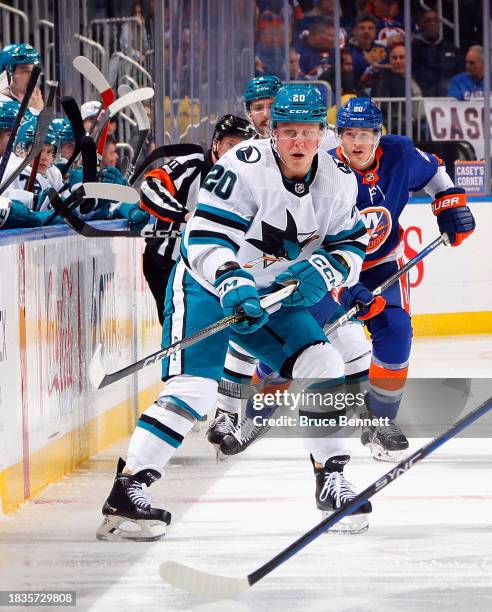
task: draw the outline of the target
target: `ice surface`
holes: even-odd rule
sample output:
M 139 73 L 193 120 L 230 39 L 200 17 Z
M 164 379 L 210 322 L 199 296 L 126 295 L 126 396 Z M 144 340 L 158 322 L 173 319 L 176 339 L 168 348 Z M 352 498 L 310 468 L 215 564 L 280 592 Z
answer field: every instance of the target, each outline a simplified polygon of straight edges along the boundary
M 127 440 L 107 448 L 74 474 L 49 488 L 11 517 L 0 522 L 0 589 L 76 589 L 78 598 L 77 610 L 112 611 L 154 610 L 251 611 L 286 612 L 297 611 L 371 612 L 492 610 L 492 447 L 490 439 L 458 440 L 448 444 L 374 497 L 370 530 L 362 536 L 322 536 L 235 601 L 210 602 L 192 597 L 163 583 L 157 569 L 163 560 L 173 560 L 219 574 L 244 577 L 321 520 L 314 504 L 314 482 L 310 464 L 300 440 L 264 440 L 233 460 L 217 464 L 202 431 L 188 437 L 161 481 L 152 487 L 153 496 L 173 513 L 173 525 L 163 542 L 154 543 L 112 543 L 95 541 L 95 530 L 101 519 L 100 509 L 111 485 L 117 456 L 126 452 Z M 489 335 L 464 338 L 416 339 L 412 359 L 413 376 L 460 376 L 489 377 L 492 370 L 492 339 Z M 374 462 L 355 439 L 353 458 L 345 473 L 358 489 L 367 485 L 392 466 Z M 479 404 L 478 395 L 467 405 L 470 409 Z

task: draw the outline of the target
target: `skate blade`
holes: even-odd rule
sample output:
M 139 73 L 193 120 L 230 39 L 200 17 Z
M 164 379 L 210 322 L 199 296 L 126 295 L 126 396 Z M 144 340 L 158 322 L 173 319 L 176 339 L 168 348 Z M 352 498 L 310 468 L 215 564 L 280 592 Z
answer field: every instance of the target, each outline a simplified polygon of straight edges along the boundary
M 367 447 L 370 451 L 373 457 L 377 461 L 382 462 L 399 463 L 404 460 L 407 456 L 407 450 L 409 449 L 398 451 L 390 451 L 383 449 L 378 444 L 368 443 Z
M 142 520 L 132 520 L 124 517 L 114 516 L 105 516 L 103 521 L 96 533 L 96 539 L 106 541 L 122 541 L 126 540 L 135 541 L 156 541 L 161 539 L 166 533 L 166 525 L 162 521 Z
M 220 444 L 216 444 L 210 443 L 214 449 L 217 463 L 220 463 L 228 459 L 229 457 L 228 455 L 224 454 L 221 450 Z
M 369 522 L 366 514 L 356 514 L 354 515 L 350 515 L 343 518 L 332 527 L 325 532 L 329 534 L 342 535 L 352 535 L 365 533 L 369 527 Z M 322 518 L 324 519 L 330 516 L 333 512 L 322 511 Z

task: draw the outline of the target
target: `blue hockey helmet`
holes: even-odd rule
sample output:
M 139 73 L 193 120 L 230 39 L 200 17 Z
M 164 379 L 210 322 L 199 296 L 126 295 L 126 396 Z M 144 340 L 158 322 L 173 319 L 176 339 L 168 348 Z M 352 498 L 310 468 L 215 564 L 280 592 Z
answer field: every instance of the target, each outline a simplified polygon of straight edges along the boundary
M 22 150 L 26 150 L 28 146 L 33 143 L 35 136 L 37 124 L 37 117 L 32 117 L 21 125 L 18 131 L 15 143 Z M 44 144 L 52 145 L 56 148 L 59 142 L 58 135 L 54 127 L 53 128 L 53 121 L 48 128 L 47 132 L 44 139 Z
M 325 128 L 327 117 L 327 108 L 320 92 L 314 84 L 287 84 L 282 87 L 276 95 L 271 110 L 271 124 L 273 128 L 277 122 L 307 123 L 321 123 Z
M 282 86 L 282 83 L 278 77 L 274 75 L 263 75 L 265 76 L 260 76 L 250 79 L 246 85 L 243 93 L 243 97 L 246 107 L 248 108 L 250 103 L 256 100 L 267 98 L 273 98 Z
M 52 121 L 51 125 L 57 134 L 59 143 L 68 142 L 72 142 L 75 140 L 71 125 L 68 119 L 64 118 L 56 118 Z
M 0 69 L 2 70 L 6 69 L 11 73 L 16 65 L 35 65 L 41 63 L 41 57 L 38 51 L 28 43 L 13 43 L 5 46 L 0 53 Z
M 18 111 L 20 107 L 20 103 L 16 101 L 12 100 L 5 100 L 0 102 L 0 129 L 9 129 L 13 128 L 14 124 Z
M 337 116 L 337 131 L 348 128 L 370 128 L 381 131 L 383 120 L 381 111 L 373 102 L 370 98 L 350 98 L 339 110 Z

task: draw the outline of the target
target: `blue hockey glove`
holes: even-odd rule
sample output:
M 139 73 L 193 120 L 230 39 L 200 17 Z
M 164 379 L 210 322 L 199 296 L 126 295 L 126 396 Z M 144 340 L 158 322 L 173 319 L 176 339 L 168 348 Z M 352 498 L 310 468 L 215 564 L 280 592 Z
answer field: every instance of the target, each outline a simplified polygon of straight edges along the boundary
M 225 316 L 229 316 L 242 311 L 248 318 L 231 326 L 234 331 L 238 333 L 252 333 L 261 327 L 268 320 L 268 315 L 262 308 L 259 300 L 259 296 L 253 276 L 235 264 L 231 266 L 227 264 L 222 269 L 218 269 L 214 285 L 217 291 Z
M 133 204 L 121 203 L 115 211 L 114 218 L 123 218 L 128 220 L 129 229 L 138 231 L 143 229 L 148 224 L 150 217 L 149 213 L 140 208 L 139 204 Z
M 432 204 L 432 211 L 437 217 L 438 226 L 441 234 L 446 233 L 449 239 L 450 246 L 459 246 L 475 229 L 475 220 L 467 204 L 466 194 L 463 189 L 457 188 L 452 188 L 437 194 Z
M 71 168 L 68 174 L 68 185 L 71 192 L 74 187 L 79 187 L 84 181 L 84 171 L 80 168 Z
M 364 321 L 374 317 L 384 310 L 386 303 L 385 298 L 380 295 L 376 296 L 361 283 L 357 283 L 351 287 L 344 287 L 333 290 L 333 295 L 336 301 L 343 307 L 346 312 L 357 305 L 360 309 L 356 315 L 357 319 Z
M 348 263 L 337 254 L 331 255 L 322 250 L 316 250 L 309 259 L 294 264 L 276 277 L 275 281 L 280 284 L 284 284 L 288 281 L 297 280 L 299 285 L 292 294 L 283 300 L 283 304 L 287 306 L 310 306 L 321 300 L 327 292 L 343 283 L 349 275 Z
M 99 173 L 98 178 L 98 182 L 113 184 L 127 185 L 127 181 L 121 173 L 119 169 L 115 167 L 104 167 Z

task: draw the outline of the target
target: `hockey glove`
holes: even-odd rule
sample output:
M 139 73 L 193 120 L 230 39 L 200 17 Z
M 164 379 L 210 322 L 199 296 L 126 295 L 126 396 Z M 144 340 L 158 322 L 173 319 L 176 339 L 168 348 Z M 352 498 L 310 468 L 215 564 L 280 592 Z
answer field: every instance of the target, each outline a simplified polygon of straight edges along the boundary
M 309 259 L 294 264 L 276 277 L 275 281 L 280 284 L 284 284 L 289 281 L 298 280 L 298 286 L 292 294 L 283 300 L 283 304 L 287 306 L 311 306 L 319 301 L 330 291 L 344 282 L 350 273 L 348 263 L 338 254 L 331 255 L 322 250 L 316 250 Z
M 437 217 L 438 226 L 441 234 L 446 233 L 449 239 L 450 246 L 458 246 L 475 230 L 475 220 L 467 204 L 466 196 L 463 189 L 457 188 L 452 188 L 437 194 L 435 199 L 432 204 L 432 211 Z
M 229 316 L 241 312 L 247 316 L 246 320 L 234 324 L 230 327 L 237 333 L 252 333 L 261 327 L 268 320 L 268 315 L 262 308 L 259 300 L 259 296 L 253 276 L 235 264 L 230 265 L 226 264 L 217 271 L 214 285 L 217 291 L 225 316 Z
M 68 182 L 70 191 L 72 191 L 83 183 L 83 172 L 82 168 L 73 168 L 69 170 L 68 178 Z
M 359 309 L 356 315 L 357 319 L 364 321 L 374 317 L 383 311 L 386 305 L 386 301 L 384 297 L 380 295 L 376 296 L 360 282 L 350 287 L 343 287 L 339 289 L 334 289 L 332 293 L 334 298 L 344 309 L 347 312 L 354 307 L 358 305 Z
M 127 185 L 127 181 L 121 173 L 119 169 L 115 167 L 104 167 L 99 173 L 98 178 L 98 182 L 113 184 Z
M 150 217 L 149 213 L 141 209 L 138 204 L 133 204 L 121 203 L 116 209 L 114 213 L 114 218 L 123 218 L 128 220 L 128 225 L 130 230 L 140 231 L 148 224 Z

